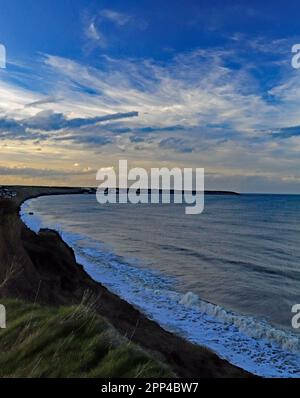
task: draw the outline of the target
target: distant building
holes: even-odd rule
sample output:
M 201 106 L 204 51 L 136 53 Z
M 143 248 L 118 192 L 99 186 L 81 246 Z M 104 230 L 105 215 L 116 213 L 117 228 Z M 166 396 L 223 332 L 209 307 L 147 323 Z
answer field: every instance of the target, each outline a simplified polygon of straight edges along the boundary
M 2 186 L 0 186 L 0 198 L 5 199 L 10 199 L 16 197 L 16 192 L 12 191 L 9 190 L 9 189 Z

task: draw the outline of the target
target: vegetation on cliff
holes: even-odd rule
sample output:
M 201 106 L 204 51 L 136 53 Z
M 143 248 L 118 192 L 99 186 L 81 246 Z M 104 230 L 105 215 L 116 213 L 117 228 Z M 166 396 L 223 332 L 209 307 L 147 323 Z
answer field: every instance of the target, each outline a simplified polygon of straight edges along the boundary
M 91 302 L 82 303 L 76 306 L 52 307 L 31 304 L 18 300 L 2 300 L 7 310 L 7 329 L 0 330 L 0 377 L 30 377 L 34 378 L 47 377 L 65 378 L 82 377 L 96 378 L 109 377 L 171 377 L 172 373 L 154 357 L 137 346 L 121 335 L 104 319 L 96 313 Z

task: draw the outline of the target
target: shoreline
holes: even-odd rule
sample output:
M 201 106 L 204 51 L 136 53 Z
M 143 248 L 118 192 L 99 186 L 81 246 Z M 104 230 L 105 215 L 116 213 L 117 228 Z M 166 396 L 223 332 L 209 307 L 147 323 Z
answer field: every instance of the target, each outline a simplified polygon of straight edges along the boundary
M 39 187 L 33 188 L 19 187 L 16 198 L 13 200 L 16 212 L 15 216 L 18 218 L 23 235 L 29 237 L 31 243 L 37 239 L 39 235 L 48 234 L 67 250 L 72 252 L 72 267 L 78 267 L 78 282 L 80 286 L 74 286 L 77 294 L 71 295 L 67 294 L 67 300 L 78 301 L 80 294 L 87 289 L 97 296 L 97 312 L 108 320 L 114 327 L 118 331 L 143 348 L 155 352 L 160 355 L 163 359 L 179 377 L 255 377 L 255 376 L 221 358 L 209 349 L 193 344 L 174 334 L 166 331 L 157 323 L 149 319 L 140 311 L 132 305 L 110 291 L 100 283 L 95 281 L 84 271 L 82 266 L 76 263 L 73 251 L 60 237 L 55 231 L 42 231 L 38 235 L 31 232 L 21 219 L 19 212 L 21 206 L 25 201 L 42 196 L 73 194 L 82 194 L 85 190 L 73 188 L 55 188 Z M 38 300 L 42 302 L 47 301 L 46 288 L 40 288 Z M 60 290 L 61 300 L 48 302 L 51 305 L 59 305 L 60 301 L 64 303 L 66 292 Z M 38 264 L 40 268 L 44 264 Z

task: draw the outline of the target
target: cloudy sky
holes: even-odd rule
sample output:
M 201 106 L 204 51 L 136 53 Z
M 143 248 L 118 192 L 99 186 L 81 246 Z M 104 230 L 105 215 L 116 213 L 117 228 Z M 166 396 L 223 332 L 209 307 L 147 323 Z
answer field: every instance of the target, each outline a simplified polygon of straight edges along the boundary
M 100 167 L 116 166 L 119 159 L 128 159 L 130 166 L 141 167 L 205 167 L 207 189 L 234 189 L 243 192 L 279 192 L 300 193 L 300 70 L 291 67 L 292 46 L 300 41 L 299 13 L 300 6 L 297 0 L 272 2 L 167 0 L 114 1 L 96 0 L 0 0 L 0 41 L 7 49 L 7 69 L 0 69 L 0 182 L 16 184 L 96 185 L 95 174 Z

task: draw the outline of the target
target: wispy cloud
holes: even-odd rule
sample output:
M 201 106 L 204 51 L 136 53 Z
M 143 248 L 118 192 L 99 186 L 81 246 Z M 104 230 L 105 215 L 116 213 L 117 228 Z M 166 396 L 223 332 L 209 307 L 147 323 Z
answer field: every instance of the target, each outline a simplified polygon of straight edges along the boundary
M 25 108 L 33 107 L 37 107 L 43 105 L 47 105 L 53 103 L 55 103 L 62 100 L 62 98 L 59 98 L 52 96 L 48 97 L 46 97 L 42 99 L 37 100 L 24 105 Z
M 91 49 L 98 47 L 103 49 L 107 47 L 110 43 L 106 33 L 108 26 L 110 29 L 115 28 L 124 28 L 128 24 L 134 21 L 134 19 L 131 15 L 118 11 L 110 9 L 103 9 L 98 12 L 94 15 L 90 15 L 86 14 L 84 17 L 84 31 L 85 35 L 88 40 L 88 47 Z
M 21 141 L 28 140 L 39 140 L 39 142 L 52 139 L 59 140 L 72 140 L 75 142 L 90 142 L 94 144 L 98 142 L 103 144 L 109 141 L 103 137 L 100 138 L 95 135 L 97 131 L 93 131 L 94 136 L 93 140 L 90 134 L 86 134 L 78 140 L 84 130 L 82 129 L 87 126 L 90 130 L 92 126 L 96 126 L 101 123 L 105 123 L 110 121 L 126 119 L 139 116 L 137 112 L 118 113 L 95 117 L 79 118 L 67 118 L 61 113 L 56 113 L 50 110 L 51 111 L 42 111 L 31 117 L 25 119 L 17 120 L 4 117 L 0 118 L 0 138 L 11 139 L 16 139 Z M 63 130 L 63 134 L 59 137 L 58 137 L 48 133 Z M 72 134 L 69 135 L 70 130 Z
M 300 126 L 294 126 L 292 127 L 287 127 L 276 130 L 273 132 L 272 133 L 272 137 L 276 139 L 286 139 L 292 137 L 300 137 Z
M 85 86 L 92 87 L 100 94 L 93 99 L 89 98 L 89 103 L 98 103 L 100 108 L 105 109 L 113 107 L 120 112 L 125 112 L 134 107 L 142 116 L 136 126 L 141 128 L 148 126 L 158 129 L 179 125 L 186 127 L 204 127 L 213 122 L 221 125 L 225 123 L 244 134 L 253 133 L 264 126 L 270 114 L 276 111 L 275 107 L 264 99 L 262 95 L 252 83 L 253 79 L 246 71 L 237 71 L 229 68 L 223 58 L 229 57 L 226 52 L 218 51 L 212 52 L 196 51 L 191 53 L 177 56 L 168 64 L 162 65 L 149 60 L 138 61 L 132 60 L 116 60 L 106 57 L 106 64 L 107 68 L 97 69 L 84 66 L 67 59 L 50 56 L 46 59 L 47 65 L 54 69 L 59 78 Z
M 87 38 L 91 41 L 93 46 L 97 46 L 103 48 L 107 47 L 107 41 L 104 35 L 101 31 L 96 25 L 96 20 L 94 17 L 88 24 L 85 29 L 85 34 Z
M 123 26 L 127 24 L 133 20 L 133 17 L 130 15 L 125 13 L 110 9 L 103 9 L 105 10 L 101 10 L 99 14 L 102 18 L 110 21 L 115 24 L 119 26 Z

